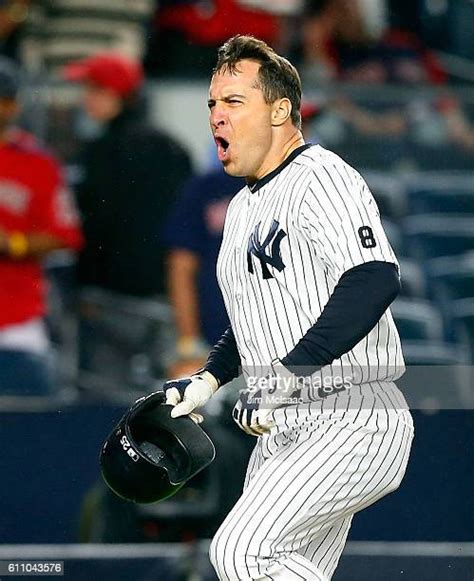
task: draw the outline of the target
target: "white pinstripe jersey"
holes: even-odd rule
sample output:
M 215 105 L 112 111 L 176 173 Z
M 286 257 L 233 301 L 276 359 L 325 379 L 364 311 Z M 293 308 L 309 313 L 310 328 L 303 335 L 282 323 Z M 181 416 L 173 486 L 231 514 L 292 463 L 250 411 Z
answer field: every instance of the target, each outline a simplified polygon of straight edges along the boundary
M 243 368 L 268 367 L 275 358 L 281 359 L 291 351 L 306 332 L 318 319 L 342 274 L 355 266 L 372 261 L 398 262 L 383 230 L 376 202 L 361 175 L 334 153 L 319 146 L 306 146 L 293 153 L 282 166 L 250 187 L 246 186 L 234 197 L 228 209 L 217 267 L 217 276 L 240 354 Z M 349 377 L 354 384 L 398 379 L 405 370 L 399 336 L 390 311 L 388 308 L 372 331 L 343 356 L 321 370 L 322 375 Z

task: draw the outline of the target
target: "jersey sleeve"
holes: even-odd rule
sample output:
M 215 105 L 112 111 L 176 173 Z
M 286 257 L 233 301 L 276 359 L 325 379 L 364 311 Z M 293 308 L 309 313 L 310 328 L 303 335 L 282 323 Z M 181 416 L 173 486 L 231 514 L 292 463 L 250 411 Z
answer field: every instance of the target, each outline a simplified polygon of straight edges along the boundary
M 312 172 L 312 178 L 302 200 L 298 218 L 305 235 L 316 245 L 318 255 L 336 281 L 348 270 L 364 263 L 375 261 L 393 262 L 399 269 L 399 264 L 383 229 L 377 205 L 367 185 L 359 173 L 346 164 L 332 165 L 325 165 Z
M 63 178 L 61 169 L 57 163 L 52 160 L 44 160 L 37 172 L 38 181 L 36 201 L 32 206 L 30 215 L 31 231 L 37 233 L 47 234 L 60 240 L 64 247 L 78 250 L 82 245 L 83 241 L 78 214 L 73 196 Z

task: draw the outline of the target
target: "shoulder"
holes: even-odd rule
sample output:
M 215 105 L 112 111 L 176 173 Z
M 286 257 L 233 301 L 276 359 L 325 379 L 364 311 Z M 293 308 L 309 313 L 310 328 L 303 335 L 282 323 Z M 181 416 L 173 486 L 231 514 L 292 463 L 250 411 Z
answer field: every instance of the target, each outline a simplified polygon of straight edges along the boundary
M 36 159 L 51 163 L 57 163 L 51 151 L 34 135 L 22 129 L 13 129 L 9 135 L 10 146 L 20 153 Z
M 308 190 L 315 192 L 324 192 L 328 194 L 335 189 L 341 194 L 350 194 L 361 190 L 365 183 L 359 172 L 334 152 L 319 145 L 316 145 L 309 148 L 296 158 L 295 162 L 305 169 L 305 174 L 308 180 L 309 185 Z
M 337 154 L 334 152 L 319 145 L 314 145 L 304 151 L 295 159 L 295 163 L 307 168 L 309 174 L 314 173 L 318 174 L 322 171 L 329 172 L 337 172 L 344 171 L 347 173 L 359 175 L 357 171 Z
M 61 168 L 59 162 L 50 150 L 34 135 L 24 130 L 16 129 L 10 134 L 10 148 L 19 156 L 23 159 L 26 166 L 30 172 L 34 171 L 43 173 L 50 173 L 56 175 L 61 172 Z

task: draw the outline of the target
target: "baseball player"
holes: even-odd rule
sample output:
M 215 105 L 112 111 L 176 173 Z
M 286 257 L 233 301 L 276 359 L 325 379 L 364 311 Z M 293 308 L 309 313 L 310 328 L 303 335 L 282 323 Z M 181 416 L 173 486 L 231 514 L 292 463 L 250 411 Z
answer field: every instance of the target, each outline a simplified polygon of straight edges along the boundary
M 232 413 L 236 422 L 245 432 L 259 437 L 249 463 L 242 496 L 222 524 L 211 544 L 210 557 L 219 579 L 237 581 L 253 579 L 330 581 L 343 549 L 354 514 L 397 488 L 405 472 L 413 435 L 413 423 L 404 399 L 393 382 L 405 372 L 399 337 L 388 307 L 400 290 L 399 266 L 382 228 L 376 204 L 362 177 L 334 153 L 304 142 L 300 129 L 301 82 L 295 68 L 259 39 L 237 35 L 220 48 L 209 91 L 210 124 L 222 164 L 229 175 L 246 177 L 246 186 L 230 201 L 217 267 L 218 279 L 231 324 L 209 355 L 205 367 L 191 377 L 165 383 L 168 403 L 175 405 L 172 416 L 191 414 L 199 422 L 197 410 L 221 387 L 242 372 L 247 382 Z

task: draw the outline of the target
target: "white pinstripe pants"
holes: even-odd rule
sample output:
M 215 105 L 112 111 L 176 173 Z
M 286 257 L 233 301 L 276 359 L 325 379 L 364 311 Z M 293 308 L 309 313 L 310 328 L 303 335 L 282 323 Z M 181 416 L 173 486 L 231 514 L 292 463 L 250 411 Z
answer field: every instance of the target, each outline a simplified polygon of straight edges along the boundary
M 259 438 L 250 460 L 243 494 L 217 532 L 211 544 L 210 558 L 220 580 L 233 581 L 261 580 L 290 581 L 296 580 L 330 581 L 345 544 L 353 514 L 398 488 L 405 472 L 413 435 L 413 424 L 408 410 L 383 406 L 381 402 L 358 409 L 334 405 L 325 403 L 316 415 L 313 410 L 283 409 L 275 411 L 276 426 L 270 433 Z

